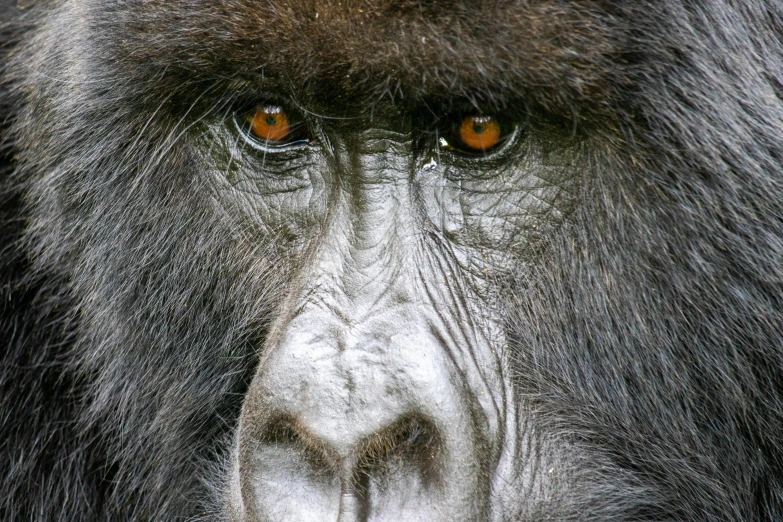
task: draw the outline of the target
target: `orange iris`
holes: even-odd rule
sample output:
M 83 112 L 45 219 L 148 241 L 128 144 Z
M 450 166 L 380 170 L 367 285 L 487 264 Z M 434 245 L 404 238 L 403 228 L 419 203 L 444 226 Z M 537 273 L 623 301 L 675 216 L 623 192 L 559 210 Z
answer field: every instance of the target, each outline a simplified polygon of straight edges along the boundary
M 466 146 L 477 151 L 484 151 L 491 148 L 499 143 L 501 136 L 501 129 L 500 125 L 494 117 L 484 115 L 466 116 L 462 122 L 460 128 L 460 138 Z
M 266 106 L 257 109 L 250 118 L 251 127 L 254 134 L 263 140 L 272 141 L 280 141 L 286 138 L 290 132 L 290 123 L 288 117 L 283 109 L 277 106 Z

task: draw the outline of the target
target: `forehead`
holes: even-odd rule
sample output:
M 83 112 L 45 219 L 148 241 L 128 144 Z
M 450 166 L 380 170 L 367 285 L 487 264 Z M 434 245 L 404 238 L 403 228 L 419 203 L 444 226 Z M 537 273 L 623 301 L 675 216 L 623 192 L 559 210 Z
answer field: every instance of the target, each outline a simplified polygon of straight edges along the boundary
M 121 4 L 121 15 L 103 20 L 103 25 L 127 34 L 118 52 L 148 68 L 186 67 L 196 77 L 262 79 L 286 86 L 306 87 L 355 95 L 357 91 L 395 97 L 415 97 L 426 93 L 489 98 L 505 93 L 572 104 L 580 98 L 594 99 L 606 89 L 606 71 L 596 64 L 615 62 L 611 17 L 600 11 L 591 11 L 585 3 L 541 0 L 508 0 L 470 1 L 448 0 L 287 0 L 207 0 L 195 2 L 173 2 L 169 0 L 139 0 Z

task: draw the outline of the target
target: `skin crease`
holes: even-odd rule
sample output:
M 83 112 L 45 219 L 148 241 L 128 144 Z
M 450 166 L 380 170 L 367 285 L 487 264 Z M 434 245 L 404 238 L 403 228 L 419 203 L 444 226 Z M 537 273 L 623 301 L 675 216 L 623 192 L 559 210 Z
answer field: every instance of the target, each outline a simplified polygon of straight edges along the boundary
M 704 521 L 769 521 L 783 519 L 783 166 L 783 7 L 767 0 L 638 2 L 337 0 L 63 1 L 28 4 L 0 0 L 0 469 L 0 520 L 71 521 L 349 522 Z

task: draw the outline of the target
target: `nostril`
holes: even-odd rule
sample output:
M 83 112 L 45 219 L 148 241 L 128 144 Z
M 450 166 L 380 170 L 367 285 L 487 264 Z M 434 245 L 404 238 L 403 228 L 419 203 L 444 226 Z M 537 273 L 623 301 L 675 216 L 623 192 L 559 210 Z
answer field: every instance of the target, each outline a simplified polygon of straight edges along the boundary
M 260 435 L 259 442 L 262 446 L 276 450 L 275 453 L 286 455 L 296 455 L 301 462 L 307 466 L 313 475 L 334 475 L 336 470 L 339 457 L 321 440 L 310 435 L 308 431 L 298 424 L 292 416 L 285 414 L 280 414 L 272 417 Z
M 437 463 L 442 450 L 441 437 L 438 428 L 429 420 L 419 415 L 407 415 L 361 440 L 353 446 L 339 451 L 326 441 L 312 434 L 290 414 L 280 414 L 272 417 L 260 434 L 258 441 L 262 447 L 273 447 L 278 454 L 296 454 L 314 473 L 327 473 L 331 475 L 346 475 L 340 478 L 349 478 L 360 495 L 370 482 L 378 481 L 386 483 L 397 475 L 415 474 L 422 486 L 428 487 L 438 482 Z
M 324 517 L 324 513 L 332 513 L 339 522 L 370 520 L 372 513 L 386 512 L 403 514 L 410 510 L 425 510 L 426 500 L 442 496 L 445 480 L 442 474 L 446 459 L 443 435 L 433 421 L 420 414 L 406 414 L 391 423 L 363 435 L 344 433 L 341 439 L 334 433 L 316 432 L 296 416 L 283 412 L 274 412 L 260 425 L 248 459 L 242 459 L 248 466 L 247 499 L 253 498 L 251 512 L 265 515 L 269 520 L 328 520 L 331 516 Z
M 356 470 L 360 483 L 368 485 L 375 483 L 383 487 L 400 480 L 407 481 L 414 478 L 419 485 L 428 488 L 439 483 L 438 463 L 442 449 L 440 433 L 436 426 L 426 418 L 416 415 L 410 415 L 402 418 L 390 426 L 367 438 L 359 448 Z
M 240 423 L 235 487 L 244 513 L 238 520 L 297 522 L 323 521 L 354 522 L 404 520 L 411 522 L 443 522 L 477 520 L 486 508 L 489 491 L 478 482 L 490 471 L 486 465 L 485 444 L 477 438 L 458 414 L 447 416 L 449 404 L 438 403 L 442 408 L 424 411 L 407 407 L 400 401 L 353 404 L 354 410 L 337 409 L 327 399 L 317 402 L 269 400 L 281 395 L 257 393 L 250 397 L 266 400 L 252 405 L 254 414 L 243 417 Z

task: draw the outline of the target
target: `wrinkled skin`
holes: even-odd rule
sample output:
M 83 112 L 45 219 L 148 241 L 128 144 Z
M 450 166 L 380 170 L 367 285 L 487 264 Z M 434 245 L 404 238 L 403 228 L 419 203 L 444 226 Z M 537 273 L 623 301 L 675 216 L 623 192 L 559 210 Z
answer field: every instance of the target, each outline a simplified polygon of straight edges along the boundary
M 777 2 L 666 1 L 655 7 L 608 1 L 379 2 L 316 0 L 174 2 L 72 0 L 32 5 L 0 1 L 0 105 L 3 142 L 0 171 L 0 449 L 0 519 L 48 521 L 359 521 L 778 520 L 783 516 L 783 13 Z M 474 117 L 499 124 L 499 143 L 486 151 L 470 148 L 459 123 Z M 294 129 L 281 141 L 260 135 L 254 117 L 259 109 L 282 111 Z
M 295 171 L 270 179 L 257 179 L 258 168 L 272 168 L 278 160 L 267 153 L 264 166 L 244 157 L 233 175 L 234 187 L 225 179 L 228 166 L 218 163 L 214 171 L 225 207 L 241 202 L 232 212 L 238 222 L 258 218 L 260 227 L 302 226 L 290 234 L 295 245 L 286 257 L 302 255 L 305 259 L 266 341 L 267 346 L 247 394 L 240 419 L 236 460 L 232 474 L 232 509 L 240 520 L 375 520 L 476 520 L 509 507 L 491 494 L 521 480 L 517 475 L 530 472 L 512 465 L 530 458 L 527 421 L 518 414 L 506 345 L 495 275 L 516 263 L 511 253 L 528 239 L 524 228 L 545 220 L 550 227 L 568 204 L 561 191 L 578 163 L 576 151 L 567 149 L 544 156 L 533 136 L 526 134 L 524 161 L 500 164 L 477 180 L 459 164 L 439 166 L 434 152 L 426 165 L 412 163 L 411 133 L 389 132 L 395 123 L 377 115 L 370 122 L 352 121 L 359 129 L 324 131 L 333 149 L 325 156 L 319 143 Z M 553 175 L 551 162 L 562 154 L 565 158 Z M 389 110 L 390 118 L 403 119 L 405 115 Z

